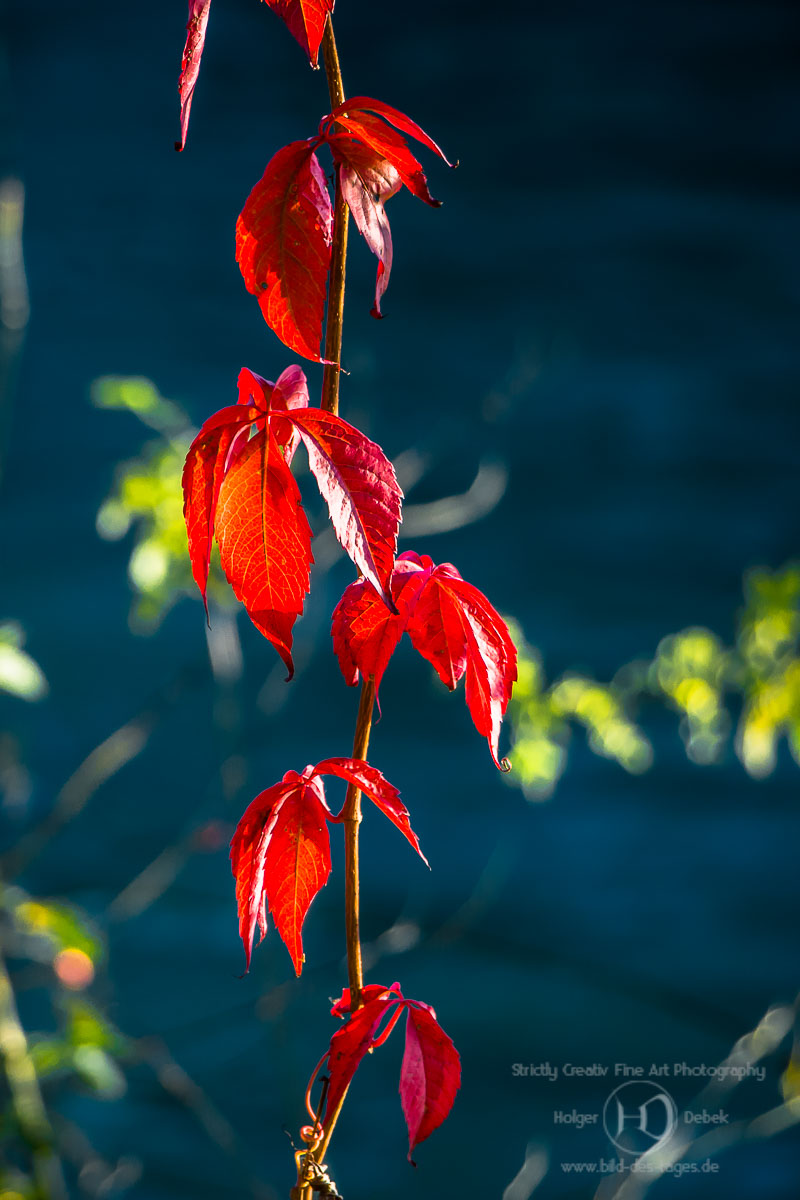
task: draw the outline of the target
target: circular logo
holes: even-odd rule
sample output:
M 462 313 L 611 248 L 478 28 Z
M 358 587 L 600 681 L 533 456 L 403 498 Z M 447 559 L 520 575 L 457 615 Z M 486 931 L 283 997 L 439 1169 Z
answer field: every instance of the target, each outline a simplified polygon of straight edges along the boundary
M 673 1135 L 678 1123 L 678 1109 L 670 1094 L 658 1084 L 645 1080 L 634 1080 L 620 1085 L 608 1097 L 603 1108 L 603 1127 L 609 1139 L 618 1150 L 635 1158 L 665 1142 Z

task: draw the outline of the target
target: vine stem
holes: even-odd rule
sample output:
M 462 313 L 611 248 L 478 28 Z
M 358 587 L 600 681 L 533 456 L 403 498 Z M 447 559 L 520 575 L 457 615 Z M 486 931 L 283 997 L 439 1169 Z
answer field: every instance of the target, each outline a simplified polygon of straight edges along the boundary
M 349 218 L 348 207 L 342 191 L 338 170 L 335 172 L 332 245 L 324 356 L 329 365 L 324 365 L 321 407 L 335 415 L 338 411 L 345 287 L 345 275 Z M 343 103 L 345 98 L 341 71 L 330 13 L 327 18 L 322 43 L 322 51 L 332 110 Z
M 321 407 L 334 414 L 338 413 L 349 213 L 337 171 L 335 181 L 331 260 L 324 358 L 330 361 L 324 366 Z M 345 844 L 345 895 L 346 943 L 351 1012 L 355 1012 L 361 1005 L 363 974 L 360 938 L 359 871 L 359 830 L 361 819 L 361 790 L 349 783 L 342 816 Z M 329 13 L 322 41 L 322 50 L 332 110 L 344 103 L 345 97 L 341 71 L 331 17 Z M 374 680 L 363 680 L 354 738 L 352 758 L 366 760 L 370 736 L 375 696 Z M 333 1112 L 326 1115 L 324 1137 L 309 1153 L 317 1164 L 322 1164 L 347 1093 L 346 1089 Z M 311 1200 L 312 1190 L 310 1183 L 297 1188 L 302 1200 Z

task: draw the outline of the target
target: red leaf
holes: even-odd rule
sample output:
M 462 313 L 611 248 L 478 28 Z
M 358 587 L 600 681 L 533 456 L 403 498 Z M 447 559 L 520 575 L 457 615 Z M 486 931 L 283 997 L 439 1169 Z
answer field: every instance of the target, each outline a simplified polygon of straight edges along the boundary
M 355 1013 L 350 1015 L 345 1025 L 333 1034 L 328 1054 L 327 1071 L 330 1078 L 326 1107 L 326 1120 L 334 1114 L 361 1061 L 372 1045 L 378 1026 L 389 1008 L 399 1000 L 390 989 L 381 988 L 368 997 L 367 992 L 371 989 L 365 988 L 362 995 L 366 1002 Z M 345 994 L 332 1011 L 337 1015 L 350 1009 L 349 989 L 345 989 Z
M 434 567 L 430 558 L 407 552 L 398 557 L 392 579 L 392 591 L 399 613 L 393 618 L 375 593 L 362 581 L 348 586 L 333 616 L 332 633 L 340 666 L 348 684 L 356 683 L 359 672 L 366 677 L 374 675 L 377 687 L 390 657 L 404 629 L 408 632 L 415 647 L 434 667 L 442 680 L 451 690 L 466 672 L 466 701 L 478 732 L 487 738 L 495 765 L 502 767 L 497 755 L 500 728 L 516 676 L 516 651 L 505 623 L 483 594 L 464 580 L 450 563 Z
M 248 291 L 257 296 L 265 319 L 279 338 L 294 351 L 317 362 L 323 361 L 319 356 L 332 237 L 332 210 L 324 175 L 313 149 L 316 140 L 294 142 L 277 152 L 268 164 L 262 178 L 252 191 L 237 221 L 236 234 L 236 256 Z
M 400 799 L 398 790 L 386 780 L 378 770 L 362 760 L 347 758 L 331 758 L 319 763 L 314 770 L 314 775 L 331 774 L 350 782 L 360 789 L 403 834 L 425 863 L 429 865 L 420 848 L 418 838 L 411 828 L 408 810 Z M 341 811 L 335 819 L 340 819 L 342 815 Z
M 298 431 L 292 422 L 274 414 L 288 410 L 308 408 L 309 398 L 307 382 L 305 375 L 299 366 L 294 365 L 285 369 L 279 377 L 272 392 L 271 405 L 273 413 L 271 424 L 272 434 L 280 445 L 284 447 L 284 456 L 290 466 L 301 439 Z
M 193 576 L 205 602 L 212 540 L 219 493 L 235 440 L 239 434 L 245 434 L 257 414 L 249 407 L 233 406 L 220 410 L 205 422 L 189 449 L 183 471 L 184 516 L 186 521 L 189 553 Z
M 376 284 L 376 296 L 372 316 L 381 317 L 380 301 L 387 288 L 391 271 L 393 252 L 390 228 L 384 205 L 402 186 L 401 176 L 392 164 L 354 141 L 350 141 L 340 155 L 339 177 L 343 194 L 357 226 L 369 247 L 379 260 Z
M 394 563 L 402 496 L 393 468 L 379 446 L 339 417 L 319 409 L 293 409 L 289 415 L 307 448 L 310 467 L 327 505 L 337 538 L 360 571 L 390 603 L 388 585 Z
M 262 939 L 266 931 L 266 910 L 268 905 L 278 931 L 289 951 L 297 976 L 301 974 L 304 959 L 301 932 L 305 916 L 317 892 L 326 884 L 331 868 L 329 837 L 326 822 L 330 816 L 321 784 L 310 779 L 310 766 L 302 776 L 288 771 L 282 782 L 260 794 L 249 806 L 238 825 L 231 846 L 232 869 L 235 877 L 240 933 L 245 947 L 246 967 L 249 971 L 255 928 L 259 927 Z
M 340 667 L 348 685 L 355 686 L 361 673 L 366 678 L 373 676 L 377 698 L 383 674 L 391 656 L 404 631 L 410 610 L 420 589 L 428 578 L 431 569 L 424 570 L 413 552 L 407 552 L 397 558 L 391 584 L 392 595 L 397 609 L 396 615 L 389 610 L 373 587 L 363 579 L 353 583 L 345 591 L 333 614 L 332 623 L 332 636 Z
M 265 428 L 250 440 L 230 467 L 221 485 L 216 520 L 216 532 L 223 569 L 237 597 L 245 606 L 252 620 L 278 651 L 292 676 L 291 631 L 309 589 L 309 568 L 313 559 L 310 546 L 311 532 L 302 508 L 299 490 L 278 446 Z
M 315 896 L 327 882 L 331 869 L 330 842 L 326 819 L 329 815 L 320 784 L 309 783 L 301 785 L 282 805 L 275 819 L 264 862 L 264 874 L 267 899 L 276 927 L 290 954 L 297 977 L 301 974 L 304 959 L 301 931 L 306 914 Z
M 333 12 L 334 0 L 266 0 L 267 5 L 282 18 L 292 34 L 308 56 L 312 66 L 316 68 L 318 64 L 318 52 L 324 31 L 327 15 Z
M 264 868 L 267 848 L 278 813 L 285 800 L 295 789 L 300 778 L 295 772 L 287 772 L 283 781 L 260 793 L 250 804 L 238 824 L 231 843 L 231 864 L 236 883 L 236 894 L 239 919 L 239 931 L 245 948 L 246 970 L 249 970 L 255 931 L 258 924 L 262 940 L 267 931 Z
M 335 159 L 347 160 L 353 152 L 351 138 L 355 139 L 394 167 L 409 190 L 430 205 L 438 207 L 440 203 L 431 196 L 421 165 L 411 152 L 404 138 L 396 131 L 400 129 L 425 145 L 452 167 L 441 149 L 415 122 L 394 108 L 380 101 L 367 97 L 357 97 L 347 100 L 321 121 L 319 134 L 329 142 Z
M 331 114 L 338 121 L 340 113 L 344 111 L 348 113 L 369 110 L 376 113 L 397 128 L 415 138 L 438 155 L 448 166 L 453 167 L 459 164 L 450 163 L 439 146 L 412 120 L 400 111 L 377 99 L 361 96 L 348 99 Z
M 400 1089 L 401 1102 L 409 1134 L 409 1161 L 415 1147 L 441 1125 L 450 1112 L 461 1080 L 460 1059 L 452 1041 L 438 1025 L 433 1008 L 420 1002 L 406 1001 L 408 1012 L 405 1049 L 401 1070 Z
M 194 91 L 199 73 L 211 0 L 189 0 L 189 17 L 179 80 L 179 92 L 181 103 L 181 140 L 175 143 L 175 150 L 182 151 L 185 146 Z
M 433 207 L 440 207 L 441 203 L 433 198 L 428 188 L 426 178 L 421 165 L 409 148 L 404 138 L 384 122 L 366 112 L 359 112 L 354 116 L 340 112 L 335 118 L 337 132 L 325 133 L 325 137 L 337 162 L 346 161 L 358 152 L 352 148 L 359 145 L 376 159 L 383 160 L 397 172 L 405 186 L 421 200 Z M 320 129 L 330 129 L 331 115 L 323 119 Z

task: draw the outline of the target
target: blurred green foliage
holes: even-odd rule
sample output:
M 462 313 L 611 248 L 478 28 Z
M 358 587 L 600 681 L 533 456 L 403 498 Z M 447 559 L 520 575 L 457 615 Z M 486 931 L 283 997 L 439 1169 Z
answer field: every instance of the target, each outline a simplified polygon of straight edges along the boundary
M 0 688 L 20 698 L 30 701 L 42 699 L 47 694 L 47 682 L 43 673 L 38 665 L 22 648 L 24 644 L 24 632 L 17 622 L 7 621 L 0 624 Z
M 512 730 L 512 772 L 507 778 L 533 799 L 549 797 L 565 768 L 574 724 L 584 726 L 590 748 L 634 774 L 646 771 L 654 759 L 650 741 L 636 722 L 637 710 L 648 701 L 663 701 L 678 715 L 680 732 L 689 760 L 699 764 L 717 763 L 725 755 L 735 725 L 734 751 L 753 778 L 767 777 L 776 766 L 778 742 L 785 736 L 794 759 L 800 764 L 800 564 L 789 564 L 775 571 L 752 569 L 744 579 L 744 606 L 737 618 L 734 646 L 726 647 L 713 632 L 697 626 L 663 638 L 652 660 L 637 660 L 623 666 L 607 685 L 571 672 L 548 686 L 539 652 L 526 644 L 518 626 L 511 629 L 520 653 L 519 676 L 507 714 Z
M 106 951 L 97 931 L 82 911 L 59 902 L 35 899 L 18 886 L 1 886 L 0 891 L 0 1061 L 9 1091 L 0 1116 L 0 1142 L 4 1148 L 0 1169 L 0 1199 L 10 1196 L 40 1197 L 51 1194 L 42 1184 L 42 1153 L 59 1176 L 57 1138 L 49 1113 L 56 1089 L 82 1086 L 103 1100 L 119 1099 L 126 1092 L 126 1080 L 118 1062 L 129 1054 L 128 1044 L 87 997 Z M 42 1032 L 28 1032 L 23 1025 L 18 1006 L 19 997 L 31 989 L 47 991 L 49 1017 L 40 1009 L 40 1018 L 48 1027 Z M 12 981 L 26 980 L 22 992 Z M 13 964 L 13 975 L 5 964 Z
M 131 613 L 131 625 L 135 632 L 148 633 L 154 631 L 173 604 L 184 595 L 199 596 L 190 571 L 183 514 L 181 476 L 186 453 L 196 432 L 179 406 L 161 396 L 151 381 L 136 377 L 102 377 L 92 386 L 92 401 L 98 408 L 128 410 L 160 435 L 145 445 L 139 457 L 119 464 L 113 489 L 98 512 L 96 523 L 100 536 L 107 540 L 119 540 L 135 527 L 135 539 L 127 572 L 135 595 Z M 212 563 L 208 589 L 209 599 L 218 607 L 234 608 L 234 599 L 216 561 Z

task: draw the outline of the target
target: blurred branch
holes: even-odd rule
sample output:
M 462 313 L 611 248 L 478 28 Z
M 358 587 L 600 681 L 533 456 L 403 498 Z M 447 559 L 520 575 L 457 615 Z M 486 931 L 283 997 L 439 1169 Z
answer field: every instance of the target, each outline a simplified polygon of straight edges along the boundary
M 254 1176 L 245 1164 L 246 1153 L 234 1128 L 224 1115 L 217 1109 L 203 1090 L 188 1074 L 172 1056 L 168 1048 L 159 1038 L 140 1038 L 135 1047 L 140 1059 L 150 1067 L 163 1090 L 191 1113 L 218 1148 L 234 1161 L 256 1200 L 278 1200 L 277 1193 L 262 1181 Z
M 67 1200 L 67 1193 L 60 1160 L 55 1148 L 55 1137 L 46 1111 L 25 1032 L 20 1022 L 11 981 L 6 968 L 4 956 L 0 950 L 0 1053 L 9 1087 L 12 1108 L 20 1134 L 30 1150 L 38 1200 Z

